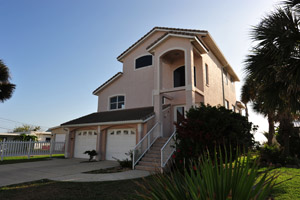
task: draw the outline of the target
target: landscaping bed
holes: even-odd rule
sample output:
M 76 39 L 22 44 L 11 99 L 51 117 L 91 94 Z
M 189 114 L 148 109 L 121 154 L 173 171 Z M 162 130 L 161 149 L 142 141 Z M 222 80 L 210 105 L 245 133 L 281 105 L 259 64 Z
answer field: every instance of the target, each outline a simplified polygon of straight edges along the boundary
M 115 166 L 117 167 L 114 167 L 103 169 L 94 170 L 85 172 L 82 173 L 89 174 L 98 174 L 113 173 L 122 172 L 127 171 L 132 169 L 130 168 L 124 168 L 120 166 Z

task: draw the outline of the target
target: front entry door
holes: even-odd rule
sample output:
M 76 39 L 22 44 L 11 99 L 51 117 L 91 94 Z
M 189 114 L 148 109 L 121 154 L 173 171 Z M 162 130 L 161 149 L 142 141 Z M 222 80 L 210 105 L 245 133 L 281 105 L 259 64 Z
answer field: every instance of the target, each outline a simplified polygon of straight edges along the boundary
M 185 106 L 181 105 L 183 106 L 175 106 L 174 109 L 174 121 L 177 123 L 181 123 L 182 119 L 183 120 L 185 116 L 185 110 L 186 112 Z

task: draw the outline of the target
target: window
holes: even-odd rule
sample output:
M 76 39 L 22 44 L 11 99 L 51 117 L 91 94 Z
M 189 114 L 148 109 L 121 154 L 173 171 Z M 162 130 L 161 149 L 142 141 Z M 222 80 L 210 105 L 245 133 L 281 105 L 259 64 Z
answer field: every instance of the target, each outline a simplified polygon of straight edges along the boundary
M 128 131 L 126 130 L 123 131 L 124 135 L 128 135 Z
M 175 115 L 175 121 L 179 124 L 183 121 L 185 113 L 185 108 L 183 106 L 179 106 L 174 109 L 176 109 L 175 112 L 176 112 Z
M 234 105 L 232 105 L 232 111 L 235 112 L 236 112 L 236 109 Z
M 174 87 L 178 87 L 185 86 L 185 66 L 182 66 L 180 67 L 175 70 L 174 71 L 173 75 L 174 81 Z
M 229 109 L 229 103 L 226 99 L 225 101 L 225 108 L 228 109 Z
M 52 139 L 47 137 L 45 140 L 46 142 L 50 142 L 51 140 Z
M 120 129 L 119 131 L 116 131 L 116 135 L 120 135 L 121 133 Z
M 166 98 L 164 97 L 162 97 L 162 103 L 164 106 Z
M 137 69 L 152 65 L 152 55 L 148 55 L 140 57 L 135 60 L 135 69 Z
M 228 84 L 228 78 L 227 71 L 224 70 L 224 80 L 226 84 L 227 86 Z
M 209 65 L 205 64 L 205 71 L 206 81 L 206 85 L 209 85 L 209 77 L 208 74 L 209 76 L 208 71 L 208 66 Z
M 123 96 L 113 96 L 115 97 L 111 97 L 110 100 L 110 110 L 121 109 L 123 109 L 125 106 L 125 97 Z
M 196 88 L 196 67 L 194 65 L 194 85 Z

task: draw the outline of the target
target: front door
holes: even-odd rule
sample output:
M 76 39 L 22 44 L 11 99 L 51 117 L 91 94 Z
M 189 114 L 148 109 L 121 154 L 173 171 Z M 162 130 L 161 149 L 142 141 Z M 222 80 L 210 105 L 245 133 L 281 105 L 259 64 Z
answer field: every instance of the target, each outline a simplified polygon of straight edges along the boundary
M 186 110 L 184 105 L 180 105 L 182 106 L 175 106 L 174 109 L 174 121 L 177 123 L 182 123 L 180 122 L 184 119 L 185 115 L 185 112 Z

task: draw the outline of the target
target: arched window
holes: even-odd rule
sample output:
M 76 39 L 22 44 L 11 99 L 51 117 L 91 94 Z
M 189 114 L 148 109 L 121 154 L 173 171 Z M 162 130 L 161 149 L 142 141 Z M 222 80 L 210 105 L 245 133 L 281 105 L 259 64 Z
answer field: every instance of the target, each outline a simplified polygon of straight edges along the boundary
M 111 97 L 110 100 L 110 110 L 121 109 L 125 108 L 125 97 L 123 96 L 113 96 L 115 97 Z
M 135 64 L 135 68 L 137 69 L 149 66 L 153 65 L 152 64 L 152 55 L 145 55 L 147 56 L 143 56 L 136 59 Z
M 185 86 L 185 66 L 182 66 L 180 67 L 175 70 L 174 69 L 173 77 L 174 83 L 174 87 L 178 87 Z

